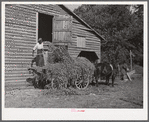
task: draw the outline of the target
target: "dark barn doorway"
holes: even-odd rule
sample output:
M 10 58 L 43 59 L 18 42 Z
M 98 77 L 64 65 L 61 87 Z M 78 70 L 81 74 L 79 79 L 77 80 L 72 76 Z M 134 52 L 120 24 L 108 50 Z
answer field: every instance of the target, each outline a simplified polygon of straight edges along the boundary
M 97 59 L 99 59 L 96 53 L 95 52 L 87 51 L 81 51 L 78 56 L 79 57 L 83 57 L 87 58 L 90 62 L 94 63 Z
M 39 13 L 38 16 L 38 38 L 42 38 L 44 42 L 45 41 L 49 41 L 52 42 L 52 29 L 53 25 L 52 27 L 53 23 L 52 25 L 53 21 L 53 16 L 44 14 L 43 13 Z

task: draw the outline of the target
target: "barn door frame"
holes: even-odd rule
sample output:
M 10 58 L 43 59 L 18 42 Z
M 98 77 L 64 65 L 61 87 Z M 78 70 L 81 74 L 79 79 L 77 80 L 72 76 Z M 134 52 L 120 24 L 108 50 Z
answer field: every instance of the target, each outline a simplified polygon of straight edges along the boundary
M 40 12 L 36 12 L 36 44 L 38 41 L 38 28 L 39 20 L 38 16 L 39 14 L 38 13 Z
M 72 37 L 72 24 L 73 18 L 72 16 L 62 15 L 57 15 L 53 17 L 53 26 L 52 39 L 52 43 L 56 45 L 63 45 L 67 46 L 71 43 Z M 70 37 L 68 41 L 66 35 L 70 35 L 68 36 Z M 58 40 L 60 39 L 60 35 L 62 39 L 63 38 L 62 40 Z M 57 36 L 59 37 L 56 37 Z
M 38 31 L 39 27 L 38 29 L 39 21 L 39 13 L 48 15 L 53 17 L 54 20 L 54 15 L 52 14 L 41 12 L 36 12 L 36 44 L 38 41 L 38 37 L 39 39 L 38 35 Z M 51 26 L 52 30 L 52 34 L 51 32 L 52 36 L 52 42 L 53 40 L 53 22 L 52 24 L 52 28 Z

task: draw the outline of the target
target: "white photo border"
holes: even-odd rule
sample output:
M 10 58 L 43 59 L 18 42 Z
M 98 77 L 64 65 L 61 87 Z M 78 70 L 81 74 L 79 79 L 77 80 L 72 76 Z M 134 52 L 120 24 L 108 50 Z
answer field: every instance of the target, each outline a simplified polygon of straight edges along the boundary
M 2 50 L 1 48 L 2 56 L 2 93 L 2 120 L 147 120 L 148 118 L 148 10 L 148 5 L 146 1 L 141 1 L 143 2 L 137 1 L 132 1 L 134 2 L 126 1 L 121 1 L 115 2 L 117 1 L 110 2 L 112 1 L 98 2 L 99 1 L 93 2 L 84 2 L 86 1 L 80 2 L 55 2 L 49 1 L 51 2 L 2 2 L 1 7 L 1 11 L 2 19 L 1 23 L 2 31 L 1 29 L 2 38 L 2 42 L 1 40 L 2 46 Z M 47 109 L 31 108 L 5 108 L 4 106 L 5 100 L 4 96 L 5 90 L 4 91 L 5 81 L 5 75 L 4 71 L 5 67 L 5 49 L 3 48 L 5 44 L 5 4 L 42 4 L 40 3 L 45 4 L 112 4 L 110 5 L 115 4 L 113 5 L 120 4 L 118 5 L 127 4 L 143 4 L 144 6 L 144 72 L 143 76 L 144 80 L 143 93 L 143 109 L 101 109 L 103 108 L 95 109 L 88 109 L 84 108 L 80 109 L 77 108 L 77 110 L 85 110 L 85 112 L 71 112 L 71 108 L 69 109 L 45 108 Z

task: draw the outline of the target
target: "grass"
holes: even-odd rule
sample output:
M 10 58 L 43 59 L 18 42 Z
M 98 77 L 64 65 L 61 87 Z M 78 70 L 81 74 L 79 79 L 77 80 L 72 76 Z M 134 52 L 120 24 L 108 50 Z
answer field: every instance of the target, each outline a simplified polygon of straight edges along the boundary
M 136 71 L 136 74 L 143 74 L 143 67 L 138 65 L 134 65 L 133 69 Z

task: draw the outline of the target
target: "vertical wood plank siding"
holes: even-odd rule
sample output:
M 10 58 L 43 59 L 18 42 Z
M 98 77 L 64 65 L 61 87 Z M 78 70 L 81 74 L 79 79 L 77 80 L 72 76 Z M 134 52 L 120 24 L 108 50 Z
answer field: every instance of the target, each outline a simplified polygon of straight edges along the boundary
M 60 7 L 57 5 L 47 5 L 37 4 L 39 5 L 33 4 L 17 4 L 15 5 L 5 6 L 5 78 L 6 86 L 12 84 L 16 85 L 17 84 L 21 84 L 19 85 L 25 84 L 25 82 L 26 78 L 30 77 L 30 75 L 27 69 L 29 68 L 31 63 L 32 57 L 32 49 L 36 43 L 37 38 L 36 31 L 37 27 L 36 22 L 36 13 L 38 12 L 47 14 L 52 15 L 54 16 L 67 14 L 67 15 L 71 16 L 73 15 L 69 15 L 67 11 L 65 11 Z M 98 56 L 100 56 L 100 43 L 99 38 L 95 36 L 89 28 L 81 23 L 73 17 L 72 28 L 72 35 L 71 44 L 69 44 L 68 50 L 71 56 L 73 57 L 77 57 L 80 52 L 80 51 L 84 50 L 89 51 L 95 51 Z M 76 41 L 77 36 L 82 36 L 86 38 L 86 47 L 84 48 L 76 48 L 77 44 L 77 39 Z M 65 39 L 66 37 L 61 36 Z M 66 23 L 66 25 L 70 25 L 68 24 Z

